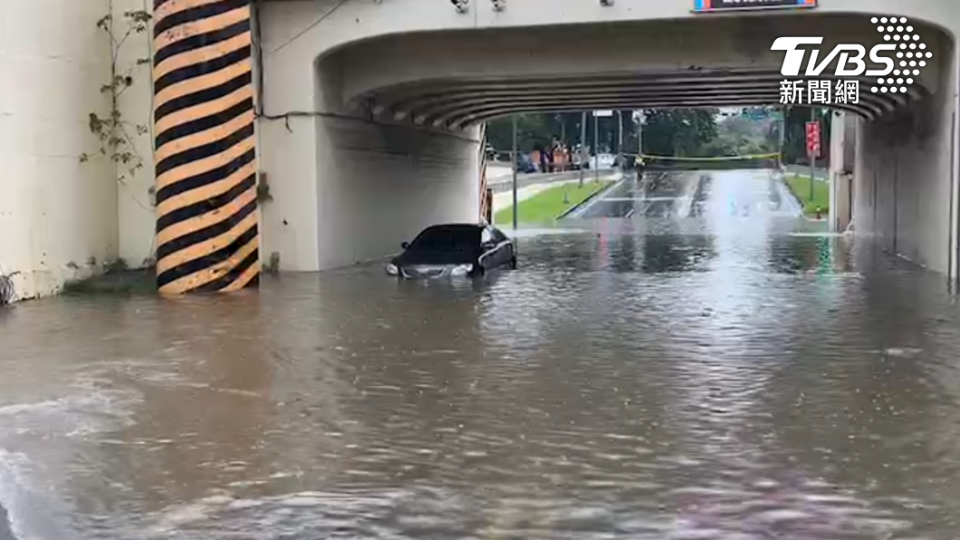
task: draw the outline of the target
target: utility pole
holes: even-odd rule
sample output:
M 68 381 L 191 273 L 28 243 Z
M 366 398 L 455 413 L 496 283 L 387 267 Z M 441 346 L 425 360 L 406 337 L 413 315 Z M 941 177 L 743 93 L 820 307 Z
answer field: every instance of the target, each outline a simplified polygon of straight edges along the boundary
M 645 120 L 643 108 L 639 111 L 638 124 L 638 155 L 643 155 L 643 125 Z
M 559 117 L 561 125 L 561 134 L 560 141 L 561 145 L 566 145 L 565 122 L 565 114 L 560 112 Z
M 809 200 L 813 201 L 814 199 L 815 165 L 816 159 L 815 153 L 811 152 L 809 162 L 810 160 L 810 185 Z M 813 123 L 813 121 L 817 121 L 816 116 L 817 109 L 811 106 L 810 111 L 810 119 Z
M 518 137 L 518 118 L 516 114 L 512 118 L 512 141 L 513 149 L 512 153 L 513 169 L 513 177 L 512 194 L 513 204 L 512 208 L 513 226 L 513 230 L 517 230 L 518 224 Z
M 781 168 L 785 165 L 784 158 L 784 152 L 786 133 L 786 123 L 787 107 L 780 107 L 780 116 L 778 128 L 778 153 L 779 151 L 778 159 Z
M 581 121 L 581 147 L 579 151 L 580 157 L 579 161 L 580 163 L 579 186 L 582 187 L 584 182 L 584 168 L 585 164 L 583 159 L 586 147 L 586 140 L 587 132 L 586 127 L 587 115 L 586 111 L 583 111 Z
M 593 151 L 596 156 L 596 160 L 593 166 L 595 179 L 595 183 L 599 181 L 599 134 L 599 116 L 597 115 L 597 111 L 593 111 L 594 117 L 594 144 Z
M 617 115 L 618 123 L 618 131 L 617 154 L 621 167 L 621 171 L 623 168 L 623 162 L 622 164 L 623 156 L 623 119 L 622 110 L 618 110 L 618 117 Z
M 567 113 L 560 113 L 561 121 L 561 138 L 559 145 L 560 156 L 562 156 L 560 165 L 555 165 L 554 172 L 561 171 L 566 171 L 568 166 L 570 165 L 569 161 L 569 154 L 566 152 L 569 147 L 566 138 L 566 125 Z

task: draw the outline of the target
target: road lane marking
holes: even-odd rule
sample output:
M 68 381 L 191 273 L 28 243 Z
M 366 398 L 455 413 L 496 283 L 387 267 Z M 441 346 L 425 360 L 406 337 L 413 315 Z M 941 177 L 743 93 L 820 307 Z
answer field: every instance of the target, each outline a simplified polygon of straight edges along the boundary
M 568 216 L 566 217 L 581 218 L 585 212 L 600 200 L 606 200 L 604 194 L 613 191 L 626 182 L 627 178 L 621 178 L 621 179 L 603 190 L 595 196 L 585 205 Z
M 611 197 L 607 197 L 603 199 L 606 202 L 663 202 L 674 201 L 684 198 L 682 197 L 641 197 L 631 198 Z

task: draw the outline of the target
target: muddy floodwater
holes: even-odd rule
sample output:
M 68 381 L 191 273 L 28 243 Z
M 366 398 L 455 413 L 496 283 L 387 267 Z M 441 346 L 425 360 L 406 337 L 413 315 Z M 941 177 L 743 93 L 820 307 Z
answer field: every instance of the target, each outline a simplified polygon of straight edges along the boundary
M 0 536 L 24 540 L 251 539 L 465 539 L 954 540 L 960 536 L 960 310 L 942 278 L 888 257 L 861 239 L 805 234 L 779 183 L 763 171 L 704 174 L 673 173 L 656 185 L 622 184 L 596 201 L 594 210 L 554 231 L 519 232 L 519 268 L 474 281 L 397 282 L 375 264 L 330 272 L 265 278 L 261 292 L 209 298 L 62 298 L 22 303 L 0 313 Z

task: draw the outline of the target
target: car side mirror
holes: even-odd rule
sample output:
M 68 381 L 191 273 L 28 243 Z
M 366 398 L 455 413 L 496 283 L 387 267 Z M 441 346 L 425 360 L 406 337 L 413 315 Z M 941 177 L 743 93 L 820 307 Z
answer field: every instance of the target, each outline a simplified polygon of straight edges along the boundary
M 405 250 L 409 247 L 410 243 L 405 241 L 401 243 L 401 248 Z

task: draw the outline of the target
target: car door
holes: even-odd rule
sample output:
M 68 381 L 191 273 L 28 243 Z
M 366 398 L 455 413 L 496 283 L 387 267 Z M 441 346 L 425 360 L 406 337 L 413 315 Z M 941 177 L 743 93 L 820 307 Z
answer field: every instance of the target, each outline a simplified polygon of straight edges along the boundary
M 492 227 L 492 232 L 496 243 L 500 246 L 498 251 L 500 263 L 505 265 L 510 264 L 511 260 L 516 256 L 514 245 L 504 233 L 498 229 Z
M 500 265 L 499 259 L 500 253 L 495 247 L 497 244 L 491 227 L 484 227 L 481 232 L 481 241 L 482 249 L 481 264 L 486 269 L 491 269 Z

